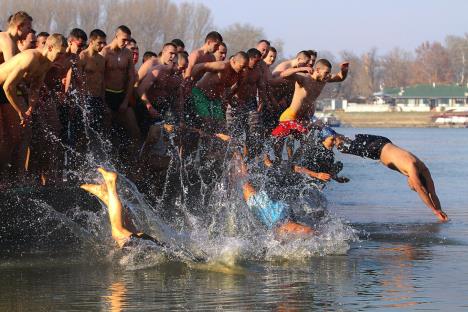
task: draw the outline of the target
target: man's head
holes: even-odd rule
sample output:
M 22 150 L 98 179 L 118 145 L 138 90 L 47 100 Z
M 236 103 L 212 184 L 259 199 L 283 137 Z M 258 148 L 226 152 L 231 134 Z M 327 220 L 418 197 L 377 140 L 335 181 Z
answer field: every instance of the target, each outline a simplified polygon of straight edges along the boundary
M 132 59 L 134 64 L 136 64 L 138 62 L 139 56 L 139 48 L 137 43 L 135 39 L 133 38 L 131 38 L 126 46 L 126 48 L 130 50 L 132 53 Z
M 262 58 L 265 58 L 267 56 L 268 50 L 270 46 L 270 42 L 268 40 L 262 39 L 257 44 L 256 49 L 261 52 Z
M 177 47 L 171 42 L 167 42 L 169 43 L 165 43 L 162 49 L 161 54 L 160 61 L 161 63 L 166 65 L 174 63 L 177 52 Z
M 241 51 L 237 53 L 230 59 L 230 60 L 231 67 L 233 68 L 235 72 L 239 73 L 243 71 L 248 65 L 248 60 L 249 58 L 246 52 Z
M 185 46 L 184 42 L 180 39 L 176 38 L 177 39 L 174 39 L 170 42 L 172 43 L 176 46 L 177 50 L 177 52 L 181 52 L 185 51 Z
M 317 51 L 313 50 L 307 50 L 308 54 L 309 52 L 310 58 L 309 63 L 306 65 L 312 68 L 312 66 L 313 68 L 317 58 Z
M 23 51 L 29 49 L 35 49 L 37 45 L 37 42 L 36 31 L 32 29 L 30 33 L 28 34 L 24 40 L 19 41 L 18 46 L 20 51 Z
M 269 47 L 267 55 L 264 59 L 265 63 L 270 66 L 271 65 L 274 63 L 275 63 L 277 56 L 277 50 L 273 47 Z
M 310 61 L 311 57 L 309 51 L 304 50 L 299 52 L 296 55 L 297 67 L 304 67 L 308 65 Z
M 62 56 L 63 56 L 66 50 L 68 44 L 65 38 L 60 34 L 56 33 L 51 35 L 47 38 L 43 52 L 48 59 L 49 61 L 53 62 L 57 60 Z
M 37 39 L 36 46 L 39 50 L 40 49 L 44 48 L 47 38 L 49 37 L 49 33 L 45 32 L 41 32 L 37 35 Z
M 98 29 L 95 29 L 90 32 L 89 39 L 90 39 L 89 46 L 96 52 L 100 53 L 106 44 L 106 35 L 102 30 Z
M 251 69 L 253 69 L 260 60 L 261 62 L 262 57 L 262 53 L 258 50 L 256 48 L 252 48 L 248 50 L 247 53 L 249 59 L 248 66 Z
M 317 80 L 322 81 L 327 81 L 330 77 L 332 65 L 331 64 L 328 60 L 324 59 L 319 59 L 316 63 L 315 68 L 314 75 Z
M 68 40 L 69 51 L 74 54 L 78 54 L 86 47 L 87 37 L 86 33 L 83 30 L 78 28 L 73 28 L 75 29 L 72 29 L 69 35 Z
M 157 54 L 151 51 L 146 51 L 143 55 L 142 62 L 145 63 L 148 59 L 152 58 L 156 58 L 158 57 Z
M 115 40 L 118 47 L 118 48 L 122 49 L 126 47 L 126 46 L 129 42 L 131 38 L 131 33 L 130 29 L 126 26 L 124 25 L 122 25 L 118 27 L 116 31 Z
M 320 140 L 325 148 L 331 150 L 335 145 L 335 139 L 337 135 L 337 134 L 334 130 L 329 127 L 325 127 L 320 131 L 319 136 Z
M 208 33 L 205 39 L 205 44 L 208 48 L 208 52 L 213 53 L 217 50 L 221 42 L 223 42 L 223 38 L 222 37 L 218 32 L 214 31 Z
M 226 59 L 227 51 L 227 47 L 225 43 L 223 42 L 222 41 L 219 45 L 218 49 L 216 50 L 214 54 L 216 61 L 223 61 Z
M 25 40 L 27 35 L 31 32 L 33 19 L 32 18 L 29 14 L 23 11 L 19 11 L 12 15 L 10 19 L 9 20 L 9 29 L 15 31 L 20 41 L 21 40 Z
M 182 52 L 177 53 L 176 60 L 177 58 L 176 67 L 176 72 L 180 74 L 184 73 L 186 69 L 188 66 L 188 54 L 184 51 Z

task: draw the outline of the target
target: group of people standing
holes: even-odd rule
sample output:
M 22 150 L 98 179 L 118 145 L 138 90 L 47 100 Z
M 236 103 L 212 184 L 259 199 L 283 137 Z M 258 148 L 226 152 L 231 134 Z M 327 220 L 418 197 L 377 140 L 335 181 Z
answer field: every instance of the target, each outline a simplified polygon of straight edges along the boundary
M 112 155 L 114 166 L 143 188 L 156 194 L 173 182 L 168 172 L 170 158 L 177 157 L 188 166 L 196 159 L 199 168 L 193 168 L 204 185 L 216 182 L 228 144 L 240 145 L 239 155 L 249 167 L 259 163 L 270 168 L 288 157 L 292 163 L 290 171 L 308 176 L 324 183 L 332 179 L 347 183 L 347 178 L 338 177 L 336 166 L 321 165 L 319 159 L 333 163 L 329 153 L 335 145 L 344 152 L 380 160 L 386 165 L 408 176 L 410 185 L 442 220 L 448 219 L 440 207 L 429 172 L 422 162 L 410 153 L 379 137 L 367 136 L 351 140 L 335 133 L 313 118 L 316 100 L 327 83 L 342 82 L 347 76 L 349 63 L 343 62 L 336 73 L 332 73 L 332 65 L 327 59 L 317 59 L 317 52 L 313 50 L 299 51 L 294 58 L 275 65 L 277 52 L 268 40 L 261 40 L 248 51 L 229 51 L 220 33 L 213 31 L 207 34 L 203 45 L 188 54 L 182 40 L 177 39 L 164 43 L 160 52 L 145 51 L 139 69 L 139 47 L 130 29 L 124 25 L 119 26 L 111 37 L 98 28 L 87 34 L 81 29 L 73 28 L 67 37 L 60 34 L 36 33 L 33 29 L 33 17 L 21 10 L 10 17 L 6 31 L 0 33 L 0 166 L 0 188 L 28 185 L 57 185 L 74 179 L 80 182 L 79 176 L 67 176 L 66 172 L 73 172 L 85 164 L 87 151 L 102 149 L 103 142 L 111 142 L 108 154 Z M 301 143 L 299 147 L 289 144 L 293 139 Z M 310 133 L 317 134 L 311 147 Z M 373 153 L 368 152 L 369 145 L 375 147 Z M 252 185 L 245 188 L 252 194 Z

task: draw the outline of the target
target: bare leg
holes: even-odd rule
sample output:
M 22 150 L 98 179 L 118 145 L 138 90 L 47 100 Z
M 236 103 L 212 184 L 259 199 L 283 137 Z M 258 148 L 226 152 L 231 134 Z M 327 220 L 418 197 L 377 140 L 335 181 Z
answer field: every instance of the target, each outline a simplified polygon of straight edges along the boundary
M 107 205 L 112 232 L 112 236 L 119 246 L 121 248 L 124 244 L 133 233 L 124 227 L 123 218 L 123 208 L 117 192 L 116 185 L 117 174 L 114 172 L 105 171 L 102 167 L 97 169 L 102 175 L 105 181 L 105 185 L 99 185 L 85 184 L 80 187 L 95 195 L 99 198 Z M 106 187 L 108 191 L 105 191 Z

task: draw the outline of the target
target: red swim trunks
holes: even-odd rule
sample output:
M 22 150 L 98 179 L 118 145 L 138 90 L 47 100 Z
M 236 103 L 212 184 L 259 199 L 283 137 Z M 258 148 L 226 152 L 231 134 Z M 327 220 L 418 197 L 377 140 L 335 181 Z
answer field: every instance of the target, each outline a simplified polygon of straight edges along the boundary
M 278 126 L 272 131 L 272 136 L 280 138 L 285 137 L 291 134 L 303 134 L 308 132 L 308 130 L 305 126 L 298 122 L 294 120 L 289 120 L 291 121 L 286 121 L 280 122 Z

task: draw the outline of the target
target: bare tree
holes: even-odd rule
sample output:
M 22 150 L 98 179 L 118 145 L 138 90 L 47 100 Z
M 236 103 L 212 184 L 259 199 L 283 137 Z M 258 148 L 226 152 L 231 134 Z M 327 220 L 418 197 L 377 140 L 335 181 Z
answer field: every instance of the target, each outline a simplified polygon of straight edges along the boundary
M 224 40 L 227 45 L 229 56 L 239 51 L 244 51 L 255 47 L 258 41 L 265 38 L 262 28 L 257 28 L 249 24 L 242 24 L 236 23 L 225 28 L 222 33 Z

